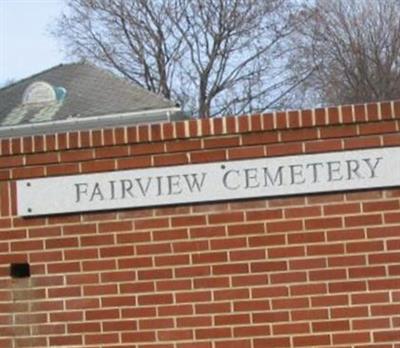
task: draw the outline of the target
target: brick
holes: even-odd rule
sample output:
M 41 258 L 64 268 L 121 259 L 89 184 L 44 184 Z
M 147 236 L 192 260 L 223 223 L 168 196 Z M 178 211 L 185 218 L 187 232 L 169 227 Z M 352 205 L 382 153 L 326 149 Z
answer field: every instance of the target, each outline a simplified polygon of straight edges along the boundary
M 285 322 L 289 321 L 289 313 L 285 311 L 270 311 L 272 312 L 266 311 L 268 312 L 257 312 L 252 314 L 254 324 L 255 323 L 268 323 Z
M 117 159 L 116 165 L 118 169 L 128 169 L 141 168 L 150 167 L 152 163 L 152 160 L 150 156 L 133 156 L 135 157 L 130 157 Z
M 220 303 L 208 303 L 202 304 L 200 303 L 195 305 L 196 313 L 199 314 L 223 313 L 226 313 L 231 311 L 231 306 L 229 302 L 223 303 L 224 302 Z
M 156 287 L 158 292 L 159 291 L 165 291 L 184 290 L 188 290 L 192 288 L 192 285 L 190 280 L 164 280 L 162 281 L 158 281 Z
M 293 339 L 293 343 L 295 347 L 301 347 L 306 346 L 304 347 L 329 345 L 330 343 L 330 336 L 328 335 L 315 335 L 315 334 L 311 336 L 304 336 L 294 337 Z
M 284 261 L 265 261 L 263 262 L 255 262 L 251 263 L 250 268 L 252 272 L 266 272 L 281 271 L 285 271 L 287 268 L 287 263 Z
M 376 303 L 388 303 L 389 301 L 389 293 L 387 292 L 377 292 L 375 293 L 355 294 L 351 296 L 352 302 L 354 304 L 361 304 L 365 303 L 369 304 Z M 385 307 L 380 306 L 372 306 L 371 309 L 372 314 L 375 315 L 384 314 L 379 312 Z
M 346 245 L 346 251 L 349 253 L 354 253 L 373 252 L 379 252 L 384 250 L 384 245 L 382 241 L 367 241 L 365 242 L 351 242 Z
M 325 258 L 303 258 L 301 259 L 289 260 L 289 269 L 294 270 L 307 270 L 312 269 L 325 268 L 327 267 L 327 263 Z
M 216 301 L 221 300 L 245 299 L 249 298 L 249 290 L 247 289 L 239 289 L 227 290 L 223 289 L 225 290 L 215 290 L 214 293 L 214 297 Z
M 360 135 L 380 134 L 396 132 L 396 122 L 392 121 L 390 122 L 383 122 L 376 124 L 377 123 L 360 124 L 359 127 L 360 131 Z
M 398 342 L 399 338 L 400 338 L 398 330 L 386 330 L 388 331 L 376 332 L 374 334 L 374 338 L 376 341 L 377 342 L 389 342 L 393 341 L 394 342 Z
M 316 128 L 304 128 L 306 129 L 302 129 L 290 130 L 281 132 L 281 141 L 284 142 L 301 141 L 313 139 L 317 139 L 318 135 L 318 132 Z
M 78 335 L 70 335 L 66 336 L 57 336 L 51 337 L 49 338 L 49 342 L 51 346 L 60 346 L 77 345 L 81 345 L 82 343 L 82 336 Z
M 400 261 L 400 253 L 394 252 L 396 253 L 386 253 L 372 254 L 368 256 L 368 260 L 370 264 L 392 263 L 396 262 L 396 263 Z
M 98 250 L 96 249 L 74 249 L 72 250 L 65 250 L 64 253 L 65 260 L 76 260 L 93 259 L 98 258 Z
M 228 213 L 221 213 L 213 214 L 208 216 L 208 220 L 210 224 L 216 224 L 227 223 L 240 222 L 244 220 L 244 214 L 241 212 L 232 212 Z
M 230 260 L 232 261 L 255 260 L 264 259 L 266 258 L 266 254 L 264 249 L 250 249 L 248 250 L 244 250 L 234 251 L 230 252 Z
M 230 136 L 232 137 L 214 138 L 204 138 L 203 140 L 204 148 L 226 148 L 239 146 L 240 138 L 237 136 Z
M 116 284 L 112 284 L 94 285 L 90 284 L 84 286 L 84 294 L 85 296 L 112 295 L 117 294 L 118 290 L 117 286 Z M 132 280 L 133 276 L 129 279 Z M 121 278 L 125 278 L 123 277 L 121 276 Z M 95 284 L 95 282 L 92 283 Z
M 113 260 L 96 260 L 92 261 L 83 261 L 82 264 L 82 270 L 85 271 L 98 271 L 102 270 L 115 269 L 115 261 Z
M 21 156 L 5 156 L 1 158 L 0 159 L 0 168 L 5 168 L 18 167 L 23 165 L 24 163 L 24 158 Z
M 313 123 L 312 110 L 301 110 L 301 123 L 303 127 L 309 127 L 313 125 Z
M 323 229 L 338 228 L 342 227 L 342 219 L 340 218 L 324 217 L 326 218 L 305 219 L 305 227 L 307 230 L 314 229 Z
M 324 242 L 325 240 L 325 234 L 322 230 L 317 232 L 309 232 L 301 233 L 289 234 L 287 238 L 289 244 L 308 244 Z M 329 236 L 329 231 L 328 234 Z
M 263 146 L 251 146 L 247 147 L 243 147 L 228 149 L 228 159 L 233 160 L 235 160 L 247 158 L 255 158 L 264 157 L 265 155 L 265 150 Z
M 290 287 L 290 293 L 292 296 L 309 295 L 323 294 L 327 293 L 327 286 L 324 284 L 312 283 L 314 284 L 306 285 L 294 285 Z
M 226 151 L 224 150 L 209 150 L 211 151 L 192 152 L 190 155 L 190 162 L 193 163 L 199 163 L 212 162 L 223 161 L 227 159 Z
M 317 206 L 311 206 L 309 207 L 294 207 L 285 209 L 285 217 L 288 218 L 311 217 L 309 216 L 320 216 L 321 214 L 321 208 Z
M 347 229 L 343 229 L 327 231 L 327 240 L 328 242 L 337 241 L 346 241 L 364 239 L 365 235 L 364 229 L 360 228 L 356 228 L 352 229 L 348 228 Z
M 250 315 L 248 314 L 230 314 L 226 315 L 216 315 L 214 319 L 215 323 L 217 326 L 221 325 L 225 326 L 226 325 L 249 324 L 250 322 Z
M 260 210 L 248 211 L 246 213 L 246 218 L 248 221 L 265 220 L 281 219 L 283 216 L 283 211 L 280 209 L 262 209 L 264 210 Z
M 249 274 L 251 275 L 246 275 L 232 276 L 232 286 L 237 287 L 255 285 L 263 285 L 267 283 L 268 279 L 266 274 Z
M 102 258 L 106 258 L 122 256 L 129 256 L 134 254 L 134 250 L 133 246 L 107 246 L 109 247 L 104 247 L 99 249 L 100 257 Z
M 386 134 L 382 136 L 383 140 L 383 145 L 386 146 L 391 146 L 400 145 L 400 135 L 398 134 Z
M 55 163 L 59 162 L 58 157 L 58 153 L 50 152 L 52 153 L 37 154 L 33 154 L 25 157 L 25 161 L 26 165 L 35 165 L 46 164 Z M 14 165 L 14 163 L 10 163 L 10 165 Z
M 310 328 L 308 323 L 292 323 L 288 324 L 284 323 L 286 324 L 278 324 L 272 325 L 272 330 L 274 335 L 288 335 L 299 334 L 310 333 Z
M 155 291 L 155 287 L 154 282 L 148 281 L 150 282 L 145 282 L 140 282 L 120 284 L 119 288 L 121 293 L 144 293 L 153 292 Z
M 79 272 L 80 270 L 80 263 L 78 262 L 62 262 L 58 263 L 52 263 L 47 265 L 48 274 L 49 273 L 72 273 Z
M 275 132 L 264 132 L 260 133 L 256 133 L 244 134 L 242 137 L 242 144 L 247 146 L 250 145 L 266 144 L 279 142 L 278 141 L 278 134 Z
M 191 291 L 189 292 L 185 292 L 177 293 L 175 297 L 177 303 L 188 303 L 205 302 L 209 302 L 211 298 L 211 292 L 209 291 Z
M 335 306 L 346 305 L 350 302 L 348 296 L 344 295 L 325 295 L 321 296 L 311 297 L 311 306 L 314 307 L 326 307 Z
M 141 331 L 135 332 L 131 332 L 121 333 L 121 338 L 123 343 L 127 343 L 146 342 L 152 342 L 156 341 L 155 332 L 149 331 Z
M 287 120 L 287 116 L 286 112 L 278 112 L 274 115 L 276 119 L 276 128 L 281 129 L 286 128 L 288 127 Z
M 291 347 L 290 341 L 290 337 L 271 337 L 269 338 L 255 339 L 254 342 L 254 348 L 277 347 L 275 348 L 286 348 Z
M 70 237 L 71 238 L 66 237 L 68 238 L 47 239 L 45 242 L 45 248 L 48 249 L 55 249 L 68 248 L 77 247 L 78 245 L 78 238 Z
M 153 157 L 155 167 L 156 166 L 163 166 L 176 165 L 187 164 L 188 162 L 188 157 L 186 153 L 177 153 L 173 154 L 169 154 L 159 155 Z
M 217 342 L 215 347 L 218 348 L 230 347 L 231 348 L 251 348 L 251 341 L 249 340 L 237 340 L 237 339 L 233 341 L 223 341 Z
M 102 283 L 113 282 L 118 282 L 131 281 L 135 280 L 135 277 L 134 272 L 124 271 L 114 271 L 110 272 L 103 272 L 100 274 L 101 280 Z
M 246 246 L 246 239 L 244 238 L 231 238 L 229 239 L 217 239 L 211 240 L 211 249 L 217 250 L 222 249 L 227 249 L 242 248 Z
M 249 268 L 247 263 L 233 263 L 235 264 L 221 265 L 216 265 L 212 267 L 212 270 L 213 274 L 217 275 L 230 274 L 247 273 L 249 272 Z
M 309 300 L 306 298 L 293 298 L 291 299 L 273 299 L 272 302 L 272 307 L 274 310 L 279 309 L 286 309 L 305 308 L 309 307 Z
M 203 251 L 208 249 L 208 242 L 204 240 L 200 240 L 202 241 L 187 241 L 177 242 L 173 243 L 173 248 L 174 252 L 180 253 L 181 252 L 194 252 L 194 251 L 198 252 Z
M 324 269 L 326 270 L 318 270 L 310 271 L 309 273 L 309 277 L 311 281 L 317 281 L 326 280 L 328 281 L 342 279 L 346 279 L 347 275 L 347 273 L 345 269 L 328 269 L 330 270 Z
M 268 145 L 266 146 L 267 156 L 271 156 L 294 155 L 303 153 L 303 148 L 302 143 L 286 143 L 284 144 Z
M 129 221 L 116 221 L 114 222 L 108 222 L 100 223 L 98 228 L 100 233 L 108 232 L 127 231 L 131 231 L 132 229 L 132 223 Z
M 400 289 L 400 278 L 394 278 L 392 277 L 391 279 L 377 280 L 370 280 L 368 283 L 369 288 L 372 290 L 377 290 L 396 289 Z
M 139 270 L 138 273 L 138 279 L 141 280 L 157 279 L 161 279 L 172 278 L 172 271 L 169 269 L 153 269 L 149 270 Z
M 159 331 L 158 334 L 158 338 L 162 341 L 172 341 L 189 340 L 193 338 L 193 334 L 192 330 L 180 329 L 182 330 L 177 330 Z
M 186 122 L 185 121 L 175 122 L 176 136 L 178 138 L 185 138 L 186 136 L 185 126 Z M 204 120 L 208 123 L 213 122 L 211 121 L 213 120 L 209 119 Z
M 367 285 L 365 281 L 343 281 L 339 282 L 329 283 L 329 292 L 332 293 L 347 293 L 365 291 L 367 287 Z
M 293 246 L 295 247 L 290 247 L 272 248 L 268 250 L 268 257 L 272 259 L 279 258 L 289 258 L 305 256 L 305 248 L 301 246 Z
M 262 300 L 249 300 L 247 301 L 239 301 L 234 303 L 234 308 L 235 312 L 239 312 L 243 311 L 247 312 L 248 311 L 270 310 L 270 306 L 268 301 Z
M 339 254 L 343 254 L 345 249 L 343 244 L 321 244 L 319 245 L 311 245 L 307 247 L 307 255 L 313 256 L 320 255 L 328 255 Z
M 339 204 L 325 205 L 323 208 L 324 215 L 344 215 L 357 213 L 361 212 L 361 207 L 359 203 L 343 203 Z
M 289 111 L 288 114 L 288 118 L 289 126 L 291 129 L 300 127 L 300 115 L 299 111 Z
M 368 332 L 361 332 L 359 333 L 343 333 L 345 334 L 337 333 L 333 335 L 332 336 L 332 343 L 336 345 L 345 344 L 358 343 L 369 342 L 370 340 L 370 336 Z
M 190 226 L 203 225 L 206 223 L 206 216 L 202 216 L 198 215 L 200 216 L 190 216 L 174 217 L 171 219 L 171 223 L 172 227 Z
M 12 175 L 13 179 L 26 179 L 31 178 L 40 177 L 44 176 L 44 169 L 43 165 L 38 167 L 24 167 L 12 169 Z
M 61 163 L 72 162 L 77 162 L 90 160 L 94 158 L 94 151 L 90 150 L 74 150 L 76 151 L 71 151 L 61 152 L 60 155 L 60 161 Z
M 72 284 L 70 285 L 79 284 L 88 284 L 97 283 L 99 282 L 99 278 L 98 274 L 79 274 L 75 275 L 68 275 L 66 279 L 67 284 Z
M 194 314 L 192 305 L 186 305 L 180 304 L 178 305 L 172 305 L 162 306 L 158 308 L 158 315 L 163 317 L 164 316 L 169 316 L 188 315 L 192 315 Z M 149 316 L 151 315 L 147 315 L 145 316 Z
M 202 340 L 206 339 L 221 338 L 231 337 L 231 330 L 228 328 L 208 328 L 206 329 L 196 329 L 195 331 L 195 335 L 196 339 Z
M 179 278 L 180 277 L 186 277 L 203 276 L 207 276 L 211 274 L 211 270 L 209 266 L 191 266 L 189 267 L 184 267 L 176 268 L 175 272 L 175 276 Z
M 189 343 L 178 343 L 177 348 L 212 348 L 211 343 L 205 342 L 193 342 Z
M 388 318 L 376 319 L 368 319 L 364 318 L 362 319 L 358 319 L 354 320 L 352 324 L 355 331 L 356 330 L 366 330 L 371 331 L 375 329 L 391 328 L 390 327 L 390 321 Z
M 96 333 L 98 334 L 93 334 L 85 335 L 85 344 L 101 344 L 118 343 L 119 339 L 118 334 L 112 333 L 111 335 L 110 333 L 102 334 Z
M 367 137 L 361 137 L 345 139 L 344 142 L 344 149 L 348 150 L 353 149 L 362 149 L 366 148 L 379 147 L 381 143 L 381 140 L 379 136 L 369 136 Z
M 386 316 L 397 315 L 400 308 L 400 305 L 398 304 L 390 304 L 386 305 L 381 304 L 377 305 L 371 306 L 371 312 L 373 316 Z
M 96 148 L 95 151 L 95 155 L 94 157 L 98 159 L 107 158 L 120 157 L 124 157 L 129 155 L 129 148 L 126 146 L 114 146 L 112 147 L 104 147 Z
M 174 228 L 174 229 L 155 231 L 153 231 L 153 237 L 155 241 L 168 240 L 187 239 L 188 236 L 187 229 L 182 228 L 178 229 L 179 228 Z M 159 227 L 158 226 L 166 224 L 166 220 L 155 220 L 159 222 L 153 226 Z
M 159 256 L 155 257 L 155 266 L 159 266 L 182 265 L 189 264 L 189 255 L 173 255 L 169 256 Z
M 389 250 L 396 250 L 400 249 L 400 241 L 395 239 L 396 240 L 387 240 L 386 242 L 388 251 Z
M 368 307 L 364 306 L 356 306 L 352 307 L 342 307 L 332 308 L 331 310 L 331 314 L 332 318 L 350 318 L 363 317 L 367 317 L 368 315 Z
M 111 171 L 115 169 L 116 169 L 116 164 L 114 159 L 110 160 L 99 160 L 81 163 L 81 167 L 82 173 L 89 173 L 98 172 Z
M 330 139 L 337 138 L 342 139 L 348 137 L 353 137 L 357 136 L 357 127 L 355 126 L 335 126 L 331 127 L 325 127 L 320 129 L 320 132 L 321 138 L 326 139 Z M 343 149 L 343 144 L 341 141 L 341 149 Z
M 273 222 L 267 223 L 267 231 L 271 233 L 285 232 L 298 231 L 302 231 L 303 229 L 303 224 L 301 220 L 290 220 L 286 221 L 278 222 Z

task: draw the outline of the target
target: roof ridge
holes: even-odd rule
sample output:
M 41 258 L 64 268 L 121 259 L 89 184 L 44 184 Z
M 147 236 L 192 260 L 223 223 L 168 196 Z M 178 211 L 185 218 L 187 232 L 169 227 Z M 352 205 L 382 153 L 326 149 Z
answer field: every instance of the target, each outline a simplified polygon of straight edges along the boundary
M 23 83 L 40 75 L 48 72 L 54 69 L 56 69 L 65 66 L 82 64 L 86 63 L 82 61 L 81 61 L 79 62 L 65 63 L 61 63 L 57 65 L 51 67 L 29 76 L 18 80 L 6 86 L 0 88 L 0 92 L 1 92 L 18 84 Z

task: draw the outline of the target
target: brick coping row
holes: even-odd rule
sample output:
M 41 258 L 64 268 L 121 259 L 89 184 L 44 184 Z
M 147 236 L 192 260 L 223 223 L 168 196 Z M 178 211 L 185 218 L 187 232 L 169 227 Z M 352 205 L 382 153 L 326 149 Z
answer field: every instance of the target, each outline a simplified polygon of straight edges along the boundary
M 389 120 L 400 119 L 400 101 L 387 101 L 364 104 L 349 105 L 301 110 L 292 110 L 250 115 L 219 117 L 207 119 L 197 119 L 167 123 L 146 124 L 106 129 L 87 130 L 62 133 L 0 139 L 0 156 L 84 148 L 91 147 L 130 144 L 144 143 L 193 138 L 240 134 L 253 132 L 308 128 L 323 126 L 332 126 L 367 123 Z

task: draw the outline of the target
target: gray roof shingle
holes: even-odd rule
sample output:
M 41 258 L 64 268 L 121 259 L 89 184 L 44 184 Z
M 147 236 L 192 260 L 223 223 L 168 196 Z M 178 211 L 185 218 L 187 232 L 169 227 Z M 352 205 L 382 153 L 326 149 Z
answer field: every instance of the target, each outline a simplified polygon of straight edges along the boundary
M 62 64 L 17 82 L 0 90 L 0 128 L 12 125 L 32 125 L 51 120 L 52 122 L 66 120 L 70 118 L 81 119 L 93 116 L 102 116 L 135 112 L 174 108 L 178 107 L 175 103 L 163 97 L 132 84 L 104 70 L 87 63 Z M 56 89 L 60 86 L 66 90 L 66 95 L 62 102 L 50 105 L 30 104 L 23 105 L 22 101 L 25 90 L 33 83 L 41 81 L 46 82 Z

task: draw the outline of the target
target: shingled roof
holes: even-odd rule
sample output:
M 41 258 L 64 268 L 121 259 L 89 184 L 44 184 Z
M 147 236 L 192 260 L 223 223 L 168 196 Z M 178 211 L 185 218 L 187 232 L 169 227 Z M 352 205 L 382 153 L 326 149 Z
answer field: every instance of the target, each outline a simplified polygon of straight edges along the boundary
M 80 63 L 62 64 L 37 74 L 0 89 L 0 136 L 11 135 L 24 135 L 32 133 L 45 133 L 75 129 L 88 129 L 88 128 L 140 123 L 167 121 L 173 118 L 182 118 L 180 110 L 175 103 L 161 96 L 146 90 L 93 65 L 85 62 Z

